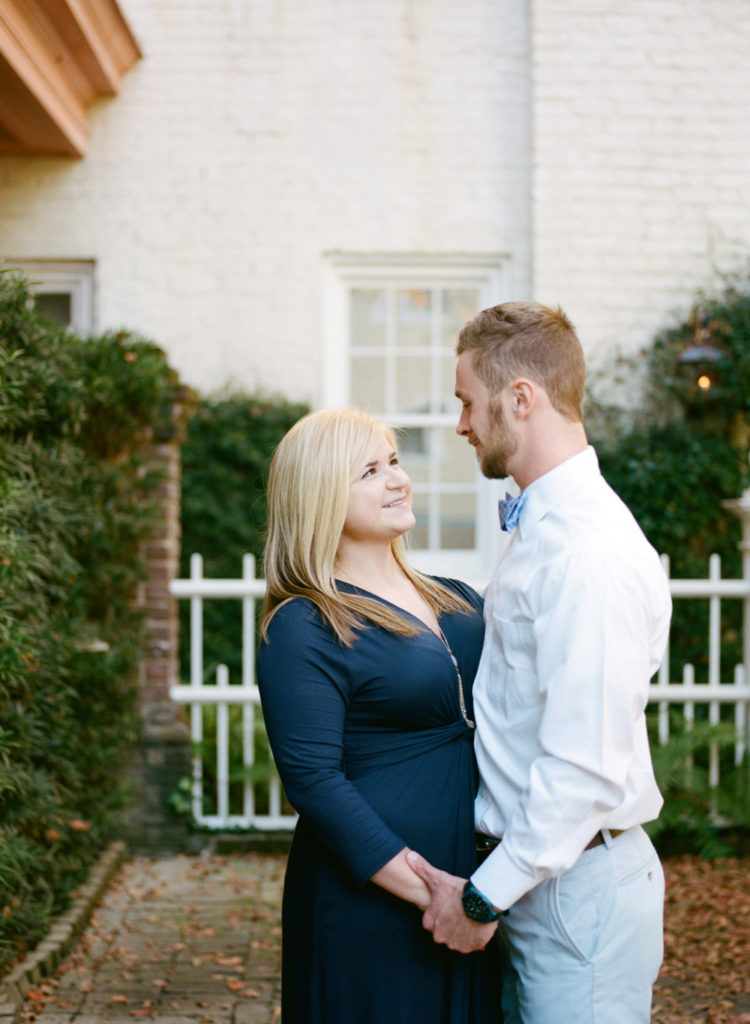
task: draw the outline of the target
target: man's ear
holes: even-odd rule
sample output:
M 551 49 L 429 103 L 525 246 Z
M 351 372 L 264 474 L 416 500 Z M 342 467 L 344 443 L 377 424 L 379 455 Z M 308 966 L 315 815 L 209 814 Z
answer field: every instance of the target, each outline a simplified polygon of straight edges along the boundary
M 536 389 L 534 382 L 524 378 L 520 378 L 513 382 L 511 393 L 511 406 L 514 416 L 519 419 L 525 419 L 530 414 L 536 403 L 537 398 Z

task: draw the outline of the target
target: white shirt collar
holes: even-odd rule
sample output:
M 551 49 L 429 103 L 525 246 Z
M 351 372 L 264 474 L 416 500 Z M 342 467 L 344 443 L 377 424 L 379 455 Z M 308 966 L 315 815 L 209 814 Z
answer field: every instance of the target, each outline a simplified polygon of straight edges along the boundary
M 527 500 L 518 524 L 522 538 L 527 528 L 541 520 L 552 507 L 559 508 L 564 502 L 567 494 L 588 484 L 600 476 L 598 460 L 594 448 L 589 445 L 586 449 L 569 458 L 528 485 L 526 489 Z

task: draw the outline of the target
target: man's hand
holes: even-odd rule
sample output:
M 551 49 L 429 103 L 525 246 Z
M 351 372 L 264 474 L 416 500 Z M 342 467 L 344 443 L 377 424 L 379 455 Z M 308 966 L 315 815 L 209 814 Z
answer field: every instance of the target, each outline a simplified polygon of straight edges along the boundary
M 461 898 L 466 880 L 436 868 L 414 851 L 407 853 L 407 861 L 414 872 L 427 884 L 431 894 L 431 901 L 423 916 L 423 926 L 432 933 L 435 941 L 447 945 L 450 949 L 465 953 L 484 948 L 492 937 L 497 927 L 497 922 L 481 924 L 468 918 L 464 911 Z

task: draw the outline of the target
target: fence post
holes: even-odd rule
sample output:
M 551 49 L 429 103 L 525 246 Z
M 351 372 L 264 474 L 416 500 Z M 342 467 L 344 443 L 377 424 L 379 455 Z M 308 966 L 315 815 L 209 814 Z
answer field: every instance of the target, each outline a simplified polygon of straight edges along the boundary
M 739 545 L 742 556 L 742 573 L 744 582 L 750 580 L 750 488 L 744 490 L 740 498 L 722 502 L 723 506 L 740 518 L 742 525 L 742 539 Z M 743 602 L 743 663 L 746 674 L 750 669 L 750 597 L 744 597 Z

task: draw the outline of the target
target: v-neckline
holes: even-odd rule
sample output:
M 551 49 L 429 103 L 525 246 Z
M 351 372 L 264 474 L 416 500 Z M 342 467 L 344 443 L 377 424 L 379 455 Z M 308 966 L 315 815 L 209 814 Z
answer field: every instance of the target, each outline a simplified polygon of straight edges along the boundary
M 461 673 L 459 664 L 441 627 L 439 618 L 436 614 L 439 633 L 434 630 L 418 616 L 408 610 L 381 596 L 360 586 L 341 580 L 336 580 L 337 585 L 342 584 L 351 589 L 374 598 L 382 603 L 386 604 L 411 618 L 420 624 L 426 631 L 429 636 L 433 637 L 450 659 L 456 673 L 458 686 L 458 698 L 461 717 L 469 729 L 475 729 L 475 722 L 468 717 Z
M 376 593 L 358 585 L 343 580 L 335 579 L 337 586 L 344 586 L 360 592 L 388 605 L 418 622 L 433 636 L 443 644 L 447 643 L 444 637 L 438 614 L 436 616 L 438 627 L 437 631 L 417 615 L 405 608 Z

